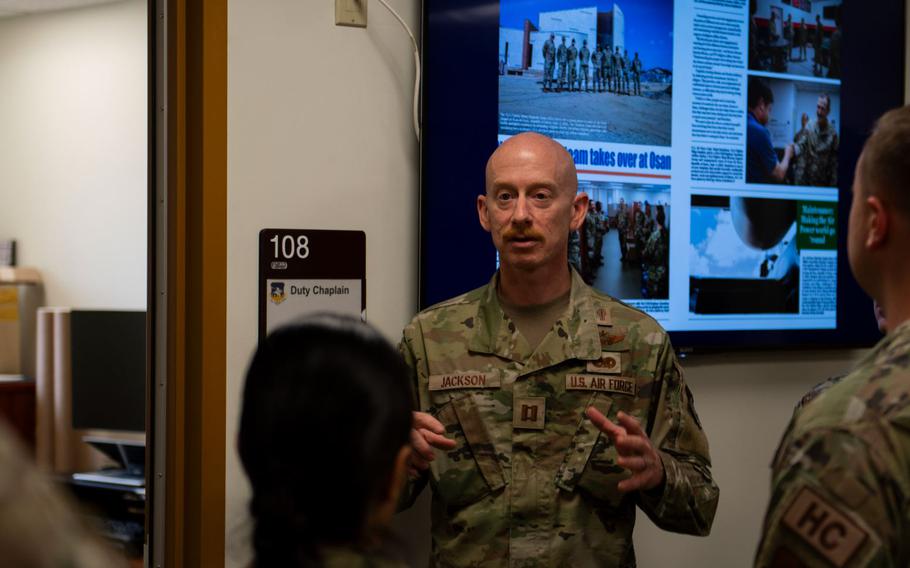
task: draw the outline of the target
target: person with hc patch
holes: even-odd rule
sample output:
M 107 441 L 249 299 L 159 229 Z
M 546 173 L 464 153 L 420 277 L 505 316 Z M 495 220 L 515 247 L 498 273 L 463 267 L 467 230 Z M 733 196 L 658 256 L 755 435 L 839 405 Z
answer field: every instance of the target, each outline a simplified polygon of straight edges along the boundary
M 562 36 L 560 45 L 558 48 L 556 57 L 558 65 L 558 78 L 557 89 L 561 90 L 566 86 L 567 72 L 567 48 L 565 44 L 565 37 Z
M 551 33 L 548 40 L 543 44 L 544 68 L 543 89 L 544 91 L 551 90 L 554 79 L 554 71 L 556 56 L 555 36 Z
M 910 295 L 910 265 L 905 252 L 910 244 L 910 142 L 910 105 L 887 113 L 879 119 L 859 158 L 853 183 L 851 208 L 848 223 L 847 250 L 850 267 L 860 286 L 873 297 L 886 315 L 885 336 L 846 377 L 826 386 L 796 411 L 773 459 L 771 497 L 764 521 L 763 536 L 755 561 L 757 567 L 902 567 L 910 565 L 910 426 Z
M 522 133 L 502 142 L 487 162 L 485 192 L 475 201 L 481 226 L 491 234 L 501 265 L 487 285 L 421 311 L 404 330 L 400 350 L 412 373 L 419 412 L 414 413 L 408 505 L 427 482 L 432 486 L 432 564 L 439 566 L 529 567 L 568 566 L 635 566 L 632 531 L 638 507 L 663 530 L 706 536 L 710 530 L 719 495 L 711 473 L 707 441 L 696 414 L 694 402 L 665 331 L 654 319 L 588 286 L 567 263 L 568 235 L 582 227 L 589 199 L 579 188 L 573 159 L 558 142 L 537 133 Z

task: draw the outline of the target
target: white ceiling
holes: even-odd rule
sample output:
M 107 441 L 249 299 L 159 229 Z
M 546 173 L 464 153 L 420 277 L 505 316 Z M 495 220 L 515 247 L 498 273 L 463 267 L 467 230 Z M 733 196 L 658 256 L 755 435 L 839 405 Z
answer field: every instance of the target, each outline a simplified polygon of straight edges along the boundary
M 112 2 L 117 0 L 0 0 L 0 18 L 24 15 L 34 13 L 68 9 L 100 4 Z

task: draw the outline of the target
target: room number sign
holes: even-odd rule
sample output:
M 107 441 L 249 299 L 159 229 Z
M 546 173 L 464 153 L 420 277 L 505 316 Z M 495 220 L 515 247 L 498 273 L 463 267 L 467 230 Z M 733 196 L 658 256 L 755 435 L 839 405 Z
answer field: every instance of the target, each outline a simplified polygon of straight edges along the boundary
M 258 289 L 259 315 L 259 341 L 275 328 L 292 322 L 308 314 L 325 311 L 348 314 L 365 319 L 366 302 L 365 261 L 365 233 L 360 231 L 285 229 L 262 229 L 259 234 L 259 266 Z

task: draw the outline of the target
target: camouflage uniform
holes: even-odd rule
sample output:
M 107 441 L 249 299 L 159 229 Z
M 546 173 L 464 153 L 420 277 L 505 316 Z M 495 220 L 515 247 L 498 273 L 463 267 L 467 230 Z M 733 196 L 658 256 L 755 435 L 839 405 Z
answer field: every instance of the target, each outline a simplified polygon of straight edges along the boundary
M 545 62 L 544 69 L 544 81 L 543 79 L 544 90 L 550 89 L 554 80 L 554 72 L 556 53 L 556 48 L 552 39 L 549 39 L 545 41 L 543 48 L 543 53 Z
M 620 57 L 621 81 L 621 90 L 623 94 L 629 94 L 629 66 L 630 62 L 626 54 Z
M 647 283 L 645 287 L 646 298 L 668 298 L 668 238 L 666 230 L 656 225 L 645 243 L 642 253 L 646 267 L 644 271 L 647 276 Z
M 604 236 L 607 232 L 606 221 L 606 217 L 603 211 L 594 210 L 595 219 L 594 234 L 594 248 L 593 252 L 595 263 L 599 265 L 603 263 L 602 253 Z
M 893 567 L 910 565 L 910 518 L 907 505 L 910 498 L 910 335 L 910 322 L 905 322 L 882 340 L 852 373 L 826 389 L 814 400 L 797 412 L 782 440 L 773 464 L 771 501 L 765 519 L 764 534 L 756 560 L 756 566 L 798 565 L 812 567 L 876 566 Z
M 566 81 L 566 73 L 567 51 L 565 43 L 561 43 L 557 49 L 557 53 L 556 55 L 558 66 L 558 77 L 557 88 L 562 89 Z
M 575 45 L 573 39 L 573 42 L 568 49 L 567 53 L 568 77 L 568 86 L 570 91 L 575 90 L 577 79 L 578 50 Z
M 593 69 L 593 88 L 594 92 L 600 92 L 603 78 L 601 65 L 602 59 L 602 55 L 601 50 L 595 49 L 591 56 L 591 65 Z
M 424 310 L 405 329 L 400 351 L 414 372 L 419 409 L 438 417 L 457 446 L 449 452 L 438 451 L 428 476 L 433 487 L 432 520 L 433 560 L 439 566 L 531 567 L 546 566 L 635 566 L 632 536 L 636 504 L 660 527 L 677 532 L 704 535 L 710 531 L 719 493 L 711 475 L 707 442 L 694 410 L 694 404 L 666 334 L 653 319 L 587 286 L 573 270 L 569 307 L 534 351 L 499 306 L 496 274 L 488 285 Z M 620 409 L 638 418 L 663 459 L 666 483 L 655 490 L 622 495 L 616 485 L 630 473 L 617 465 L 615 447 L 582 413 L 592 404 L 613 420 Z M 626 393 L 567 389 L 572 374 L 593 375 L 585 369 L 612 356 L 619 360 L 614 367 L 619 374 L 601 374 L 596 378 L 627 384 Z M 513 417 L 536 402 L 545 401 L 543 430 L 513 428 Z M 457 377 L 482 377 L 487 388 L 431 389 L 431 384 L 458 383 Z
M 637 219 L 633 231 L 635 245 L 638 252 L 637 256 L 639 261 L 641 261 L 647 237 L 650 236 L 646 226 L 647 220 L 642 216 L 639 221 Z
M 584 84 L 584 90 L 588 92 L 588 73 L 590 57 L 590 52 L 585 44 L 584 44 L 579 52 L 580 72 L 578 79 L 578 87 L 581 91 L 582 81 Z
M 597 239 L 599 219 L 596 210 L 590 207 L 586 214 L 585 221 L 585 235 L 587 242 L 587 251 L 589 262 L 589 266 L 593 267 L 597 266 L 597 261 L 599 257 L 599 250 L 597 247 Z
M 616 57 L 612 50 L 608 50 L 603 61 L 604 71 L 604 75 L 606 83 L 606 88 L 611 92 L 613 92 L 615 88 L 615 70 L 617 62 Z
M 642 63 L 638 56 L 636 55 L 631 64 L 632 74 L 633 80 L 634 94 L 641 96 L 641 79 Z
M 580 272 L 582 270 L 580 238 L 578 231 L 571 231 L 569 235 L 568 248 L 568 263 Z
M 795 140 L 798 149 L 798 153 L 794 166 L 794 184 L 799 185 L 829 187 L 837 187 L 837 180 L 838 147 L 839 143 L 837 132 L 831 123 L 822 131 L 819 127 L 817 121 L 813 121 L 796 135 Z
M 794 417 L 810 402 L 829 389 L 836 384 L 842 381 L 846 375 L 838 375 L 836 376 L 830 377 L 816 385 L 800 398 L 794 410 Z
M 620 243 L 621 260 L 625 262 L 626 256 L 626 239 L 629 221 L 628 216 L 628 209 L 622 207 L 618 212 L 616 225 Z
M 379 558 L 372 554 L 362 553 L 351 549 L 338 547 L 326 548 L 321 551 L 320 566 L 323 568 L 405 568 L 405 564 Z

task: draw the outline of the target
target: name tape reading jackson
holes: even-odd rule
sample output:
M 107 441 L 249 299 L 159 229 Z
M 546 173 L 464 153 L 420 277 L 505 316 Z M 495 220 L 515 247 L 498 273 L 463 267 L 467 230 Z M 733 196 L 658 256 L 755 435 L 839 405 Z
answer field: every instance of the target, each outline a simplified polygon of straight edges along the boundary
M 473 389 L 500 388 L 500 381 L 499 374 L 466 372 L 440 375 L 431 375 L 429 378 L 429 391 L 435 391 L 458 389 Z

